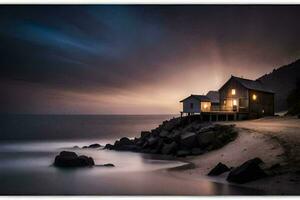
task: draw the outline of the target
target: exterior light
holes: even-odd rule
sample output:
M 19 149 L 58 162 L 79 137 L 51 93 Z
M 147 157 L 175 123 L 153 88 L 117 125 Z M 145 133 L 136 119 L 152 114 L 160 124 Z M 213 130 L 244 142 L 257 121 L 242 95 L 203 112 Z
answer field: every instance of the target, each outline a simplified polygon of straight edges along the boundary
M 236 106 L 237 104 L 237 100 L 234 99 L 233 101 L 233 105 Z
M 232 95 L 235 95 L 236 94 L 236 90 L 234 89 L 232 89 L 231 92 Z
M 207 107 L 207 104 L 204 104 L 204 109 L 208 108 Z
M 254 94 L 253 93 L 252 98 L 254 101 L 257 99 L 257 96 Z

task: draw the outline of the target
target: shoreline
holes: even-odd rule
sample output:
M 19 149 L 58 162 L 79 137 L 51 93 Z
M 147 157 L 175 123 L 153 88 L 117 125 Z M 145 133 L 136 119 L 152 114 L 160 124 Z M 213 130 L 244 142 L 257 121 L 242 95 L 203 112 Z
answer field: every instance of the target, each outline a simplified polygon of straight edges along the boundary
M 231 122 L 215 122 L 219 124 L 236 124 L 236 129 L 240 132 L 237 138 L 220 149 L 214 150 L 198 156 L 189 156 L 180 160 L 188 163 L 182 166 L 171 168 L 166 170 L 170 175 L 188 178 L 202 179 L 203 178 L 214 182 L 219 183 L 246 188 L 256 189 L 264 191 L 268 194 L 279 195 L 277 194 L 294 195 L 299 194 L 298 185 L 300 183 L 299 166 L 299 159 L 298 161 L 299 149 L 297 148 L 300 126 L 299 119 L 292 117 L 270 117 L 254 120 Z M 210 177 L 206 174 L 219 162 L 225 163 L 228 167 L 235 167 L 254 157 L 260 157 L 264 161 L 264 165 L 267 169 L 279 163 L 280 167 L 274 170 L 274 174 L 265 178 L 243 184 L 236 184 L 227 182 L 226 177 L 228 173 L 224 173 L 216 177 Z M 278 127 L 274 129 L 274 124 L 279 123 Z M 291 140 L 295 143 L 290 143 Z

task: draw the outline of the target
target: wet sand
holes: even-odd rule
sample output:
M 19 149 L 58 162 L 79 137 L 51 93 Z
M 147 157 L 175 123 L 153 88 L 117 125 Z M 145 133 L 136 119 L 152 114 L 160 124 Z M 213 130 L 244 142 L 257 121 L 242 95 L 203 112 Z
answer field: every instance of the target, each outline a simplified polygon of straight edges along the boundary
M 300 148 L 300 120 L 294 117 L 270 117 L 261 119 L 235 122 L 239 135 L 236 140 L 228 144 L 222 148 L 205 154 L 200 156 L 186 158 L 187 161 L 192 163 L 193 167 L 189 167 L 185 170 L 179 169 L 169 171 L 175 175 L 185 177 L 207 177 L 206 175 L 219 161 L 230 167 L 238 166 L 244 162 L 255 157 L 260 157 L 265 163 L 264 167 L 268 168 L 275 164 L 280 164 L 280 167 L 276 171 L 274 176 L 240 185 L 242 187 L 252 188 L 262 190 L 266 192 L 266 194 L 300 194 L 299 190 L 300 182 L 299 170 Z M 226 180 L 227 173 L 225 173 L 218 177 L 209 177 L 209 179 L 215 182 L 228 184 Z M 231 124 L 234 122 L 224 122 L 224 124 Z

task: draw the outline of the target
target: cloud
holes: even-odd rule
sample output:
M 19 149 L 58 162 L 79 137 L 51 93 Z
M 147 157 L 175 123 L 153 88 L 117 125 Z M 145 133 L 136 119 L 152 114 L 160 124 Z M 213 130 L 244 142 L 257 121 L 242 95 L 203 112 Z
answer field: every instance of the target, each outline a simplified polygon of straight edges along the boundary
M 78 113 L 82 112 L 113 113 L 121 112 L 126 113 L 165 113 L 178 111 L 178 100 L 190 93 L 204 93 L 212 89 L 216 89 L 232 74 L 252 78 L 256 78 L 278 66 L 294 60 L 300 55 L 300 42 L 298 38 L 300 30 L 298 25 L 300 7 L 290 6 L 128 6 L 0 6 L 0 39 L 1 67 L 0 72 L 1 90 L 5 90 L 6 94 L 3 98 L 7 106 L 0 106 L 0 112 L 34 112 L 55 112 Z M 26 107 L 20 103 L 21 96 L 28 102 Z

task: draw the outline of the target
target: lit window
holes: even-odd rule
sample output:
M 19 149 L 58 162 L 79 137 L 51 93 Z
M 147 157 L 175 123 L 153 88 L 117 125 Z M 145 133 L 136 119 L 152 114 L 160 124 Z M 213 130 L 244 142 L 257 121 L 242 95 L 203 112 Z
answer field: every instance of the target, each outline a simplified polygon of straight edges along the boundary
M 204 109 L 208 108 L 207 107 L 207 104 L 204 104 Z
M 233 105 L 236 106 L 237 104 L 237 100 L 234 99 L 233 101 Z
M 253 101 L 254 100 L 258 99 L 257 98 L 257 97 L 254 93 L 252 96 Z
M 236 90 L 234 89 L 232 89 L 231 92 L 232 95 L 235 95 L 236 94 Z
M 224 100 L 224 105 L 226 105 L 226 100 Z

